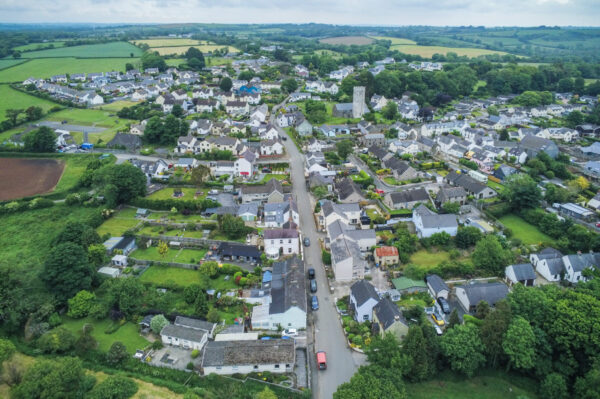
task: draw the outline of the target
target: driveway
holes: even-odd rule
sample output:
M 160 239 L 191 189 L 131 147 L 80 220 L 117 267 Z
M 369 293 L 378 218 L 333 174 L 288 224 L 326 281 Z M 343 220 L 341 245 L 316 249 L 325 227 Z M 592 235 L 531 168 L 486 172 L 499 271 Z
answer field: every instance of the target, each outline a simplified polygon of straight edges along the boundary
M 311 245 L 304 248 L 305 267 L 315 267 L 319 289 L 317 293 L 320 309 L 309 313 L 309 323 L 312 318 L 314 342 L 312 346 L 309 341 L 307 354 L 312 373 L 312 392 L 314 398 L 330 399 L 340 384 L 348 381 L 357 370 L 359 366 L 365 362 L 365 356 L 352 351 L 347 347 L 341 325 L 335 308 L 334 297 L 330 292 L 327 278 L 321 260 L 321 250 L 319 244 L 319 239 L 314 220 L 314 206 L 307 189 L 304 175 L 303 156 L 298 150 L 291 139 L 283 142 L 290 157 L 291 176 L 293 184 L 293 193 L 296 197 L 300 215 L 300 221 L 301 233 L 311 241 Z M 318 351 L 327 351 L 328 368 L 319 372 L 315 366 L 316 362 L 314 353 Z M 280 135 L 287 134 L 280 129 Z

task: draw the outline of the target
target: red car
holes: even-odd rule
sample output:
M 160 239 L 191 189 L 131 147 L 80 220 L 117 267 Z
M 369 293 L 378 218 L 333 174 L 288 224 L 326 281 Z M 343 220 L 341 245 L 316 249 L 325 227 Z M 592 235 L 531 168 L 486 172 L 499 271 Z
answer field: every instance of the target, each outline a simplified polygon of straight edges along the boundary
M 597 222 L 595 225 L 595 226 L 600 228 L 600 222 Z
M 382 195 L 384 194 L 384 190 L 380 189 L 375 189 L 375 193 Z

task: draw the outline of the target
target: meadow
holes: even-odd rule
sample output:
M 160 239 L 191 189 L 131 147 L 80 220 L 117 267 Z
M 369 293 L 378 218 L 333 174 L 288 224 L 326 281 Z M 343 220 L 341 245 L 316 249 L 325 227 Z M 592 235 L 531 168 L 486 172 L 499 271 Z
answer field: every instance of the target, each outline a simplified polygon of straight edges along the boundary
M 144 44 L 148 45 L 150 48 L 163 47 L 188 46 L 199 45 L 201 43 L 197 40 L 181 38 L 155 38 L 153 39 L 135 40 L 131 42 L 137 45 Z
M 506 52 L 483 49 L 475 48 L 462 48 L 438 46 L 424 46 L 413 44 L 402 44 L 398 45 L 393 45 L 389 48 L 392 50 L 396 50 L 402 53 L 412 55 L 418 55 L 425 58 L 430 58 L 435 54 L 445 54 L 452 52 L 459 56 L 476 57 L 483 55 L 497 54 L 502 55 L 508 54 Z
M 368 45 L 372 43 L 373 39 L 363 36 L 341 36 L 337 37 L 332 37 L 319 40 L 320 44 L 321 43 L 336 45 Z
M 200 200 L 205 198 L 207 194 L 208 190 L 199 189 L 193 188 L 182 188 L 180 189 L 183 194 L 183 196 L 175 198 L 173 195 L 175 189 L 171 188 L 164 188 L 148 196 L 149 199 L 159 200 L 172 199 L 178 199 L 187 201 L 197 199 L 195 200 Z M 197 190 L 204 193 L 195 198 Z
M 20 64 L 25 62 L 27 60 L 21 59 L 0 59 L 0 70 L 11 67 L 12 66 Z
M 156 51 L 161 55 L 180 55 L 185 54 L 190 47 L 196 48 L 204 53 L 211 52 L 226 47 L 231 52 L 239 52 L 239 50 L 232 46 L 225 45 L 207 44 L 202 45 L 186 46 L 162 47 L 151 48 L 152 51 Z
M 65 121 L 69 124 L 76 125 L 102 127 L 107 129 L 101 132 L 88 134 L 88 141 L 93 144 L 97 144 L 100 140 L 105 143 L 111 140 L 117 131 L 126 129 L 128 121 L 123 119 L 119 119 L 114 113 L 108 110 L 98 109 L 84 109 L 70 108 L 51 114 L 43 120 L 60 122 Z M 83 141 L 83 133 L 76 131 L 70 131 L 76 143 L 81 144 Z
M 153 246 L 145 249 L 139 248 L 132 252 L 130 256 L 136 259 L 153 261 L 181 263 L 194 264 L 203 259 L 207 252 L 204 248 L 199 250 L 195 249 L 189 249 L 185 248 L 183 249 L 171 248 L 162 256 L 158 251 L 158 247 Z
M 50 109 L 58 105 L 58 104 L 50 101 L 26 94 L 22 92 L 13 89 L 8 85 L 0 85 L 0 122 L 6 120 L 6 109 L 26 109 L 31 106 L 36 106 L 42 108 L 45 114 Z
M 235 289 L 237 287 L 232 279 L 225 280 L 225 276 L 219 275 L 214 279 L 209 278 L 198 271 L 173 267 L 157 266 L 151 266 L 139 276 L 141 282 L 158 286 L 175 284 L 180 287 L 186 287 L 195 284 L 200 284 L 207 289 L 213 289 L 220 291 Z
M 79 59 L 72 57 L 66 57 L 64 58 L 53 58 L 35 59 L 4 69 L 0 70 L 0 83 L 18 82 L 19 84 L 29 77 L 44 78 L 48 78 L 54 75 L 63 74 L 120 71 L 125 72 L 125 63 L 132 63 L 135 67 L 139 62 L 139 58 L 87 58 Z
M 52 58 L 65 57 L 88 58 L 108 58 L 131 57 L 131 53 L 135 57 L 141 56 L 143 50 L 127 42 L 109 42 L 111 43 L 94 44 L 78 46 L 73 46 L 25 52 L 22 55 L 23 58 Z

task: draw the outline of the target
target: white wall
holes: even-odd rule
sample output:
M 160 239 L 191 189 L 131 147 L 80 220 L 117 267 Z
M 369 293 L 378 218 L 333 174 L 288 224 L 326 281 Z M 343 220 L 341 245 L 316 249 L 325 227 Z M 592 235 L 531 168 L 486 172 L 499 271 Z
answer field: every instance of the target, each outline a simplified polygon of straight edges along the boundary
M 204 367 L 204 376 L 212 373 L 222 375 L 229 375 L 238 373 L 243 374 L 247 374 L 253 372 L 263 372 L 268 371 L 274 373 L 281 373 L 292 372 L 294 368 L 294 364 L 290 364 L 287 368 L 285 363 L 274 365 L 276 364 L 261 365 L 256 365 L 259 367 L 256 368 L 252 365 L 227 366 L 217 367 Z

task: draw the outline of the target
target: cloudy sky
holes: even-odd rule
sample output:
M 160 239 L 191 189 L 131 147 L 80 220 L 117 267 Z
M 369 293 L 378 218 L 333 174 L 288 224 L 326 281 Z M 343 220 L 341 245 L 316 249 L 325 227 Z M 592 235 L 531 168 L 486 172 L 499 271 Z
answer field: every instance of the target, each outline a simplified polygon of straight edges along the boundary
M 355 0 L 0 0 L 0 22 L 41 22 L 156 23 L 191 22 L 212 23 L 302 23 L 307 22 L 360 25 L 437 25 L 448 26 L 455 25 L 518 26 L 561 25 L 600 26 L 600 0 Z

